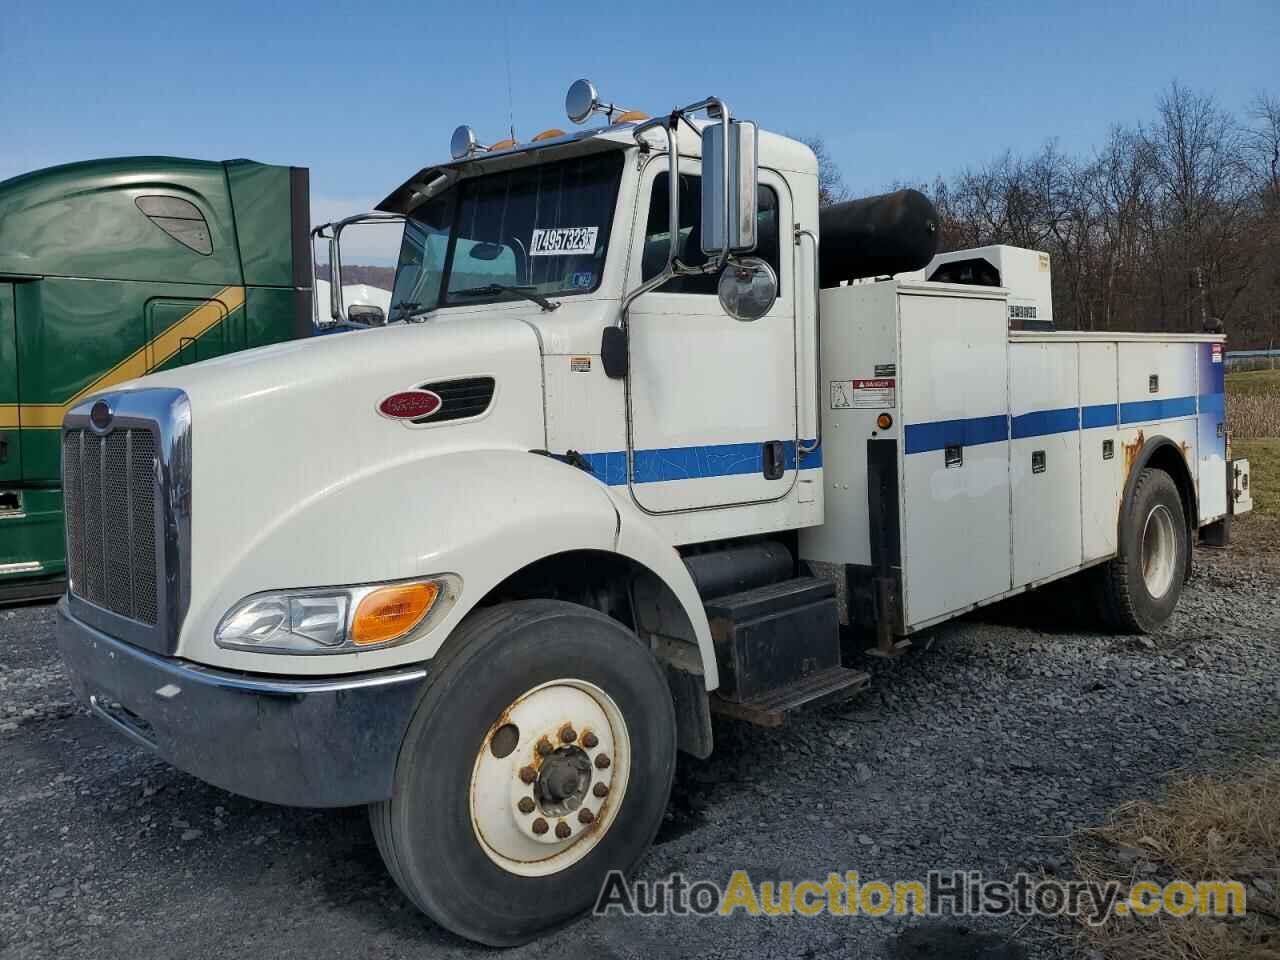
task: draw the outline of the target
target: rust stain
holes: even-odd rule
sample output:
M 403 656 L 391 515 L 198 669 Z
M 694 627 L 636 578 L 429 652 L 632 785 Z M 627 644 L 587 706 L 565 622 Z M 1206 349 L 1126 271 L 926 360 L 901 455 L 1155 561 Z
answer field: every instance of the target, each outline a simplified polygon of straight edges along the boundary
M 1125 475 L 1127 479 L 1133 468 L 1139 454 L 1145 442 L 1144 432 L 1140 429 L 1132 442 L 1123 444 L 1125 464 Z

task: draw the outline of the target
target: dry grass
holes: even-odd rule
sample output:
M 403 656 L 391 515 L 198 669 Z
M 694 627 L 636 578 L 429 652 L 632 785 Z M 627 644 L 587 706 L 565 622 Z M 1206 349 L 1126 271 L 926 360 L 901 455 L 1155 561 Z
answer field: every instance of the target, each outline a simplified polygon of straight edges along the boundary
M 1267 369 L 1226 374 L 1225 380 L 1227 393 L 1235 395 L 1268 394 L 1275 396 L 1280 394 L 1280 369 Z
M 1114 918 L 1097 927 L 1083 927 L 1083 944 L 1110 960 L 1280 960 L 1280 760 L 1258 760 L 1239 772 L 1224 776 L 1197 776 L 1174 783 L 1163 802 L 1137 801 L 1114 810 L 1105 826 L 1079 833 L 1072 843 L 1076 872 L 1080 878 L 1099 882 L 1118 881 L 1127 889 L 1139 881 L 1239 881 L 1247 885 L 1247 916 L 1237 918 L 1188 917 L 1182 920 L 1165 915 Z
M 1280 437 L 1280 393 L 1230 393 L 1227 398 L 1227 418 L 1233 437 L 1246 438 L 1273 438 Z
M 1246 459 L 1250 462 L 1251 487 L 1255 513 L 1272 518 L 1280 518 L 1280 440 L 1232 440 L 1232 457 Z

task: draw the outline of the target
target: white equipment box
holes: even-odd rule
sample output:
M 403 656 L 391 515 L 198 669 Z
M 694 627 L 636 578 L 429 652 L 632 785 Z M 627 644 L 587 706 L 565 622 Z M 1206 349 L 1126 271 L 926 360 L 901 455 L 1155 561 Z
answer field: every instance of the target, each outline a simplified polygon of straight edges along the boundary
M 802 557 L 846 566 L 854 595 L 861 570 L 866 581 L 890 577 L 900 591 L 900 636 L 1017 591 L 1075 572 L 1116 554 L 1118 514 L 1131 467 L 1147 439 L 1158 435 L 1185 460 L 1195 481 L 1201 525 L 1228 514 L 1221 336 L 1009 331 L 1006 289 L 895 279 L 822 291 L 822 374 L 827 393 L 823 438 L 826 522 L 801 532 Z

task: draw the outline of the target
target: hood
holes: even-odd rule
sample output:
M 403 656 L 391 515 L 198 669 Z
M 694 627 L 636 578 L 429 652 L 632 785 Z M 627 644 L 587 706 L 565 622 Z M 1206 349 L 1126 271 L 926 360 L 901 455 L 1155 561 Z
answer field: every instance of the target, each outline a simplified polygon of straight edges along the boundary
M 524 451 L 545 448 L 541 357 L 535 332 L 516 316 L 476 314 L 280 344 L 235 354 L 141 378 L 124 387 L 172 386 L 184 390 L 190 400 L 192 467 L 192 605 L 187 626 L 200 622 L 199 609 L 210 602 L 221 607 L 236 599 L 237 570 L 248 569 L 299 515 L 334 531 L 332 554 L 307 558 L 304 570 L 287 571 L 273 564 L 271 576 L 284 580 L 305 577 L 324 584 L 359 582 L 382 575 L 355 562 L 343 541 L 358 534 L 341 529 L 348 519 L 329 509 L 351 491 L 375 486 L 369 478 L 391 471 L 408 471 L 430 485 L 433 459 L 475 449 Z M 490 405 L 477 415 L 415 424 L 381 416 L 377 405 L 390 394 L 444 381 L 475 377 L 493 377 L 494 387 Z M 255 589 L 315 585 L 259 580 Z M 450 409 L 447 396 L 440 415 Z

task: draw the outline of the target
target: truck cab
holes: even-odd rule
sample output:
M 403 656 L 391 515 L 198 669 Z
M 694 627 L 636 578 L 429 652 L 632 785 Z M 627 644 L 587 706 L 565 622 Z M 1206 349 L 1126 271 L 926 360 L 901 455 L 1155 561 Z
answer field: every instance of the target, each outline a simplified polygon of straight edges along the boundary
M 132 157 L 89 161 L 42 169 L 0 183 L 0 600 L 62 591 L 65 572 L 60 430 L 64 413 L 84 398 L 151 371 L 169 369 L 254 346 L 310 335 L 310 274 L 306 238 L 309 221 L 307 170 L 238 160 L 215 162 L 163 157 Z
M 1135 629 L 1155 629 L 1176 603 L 1194 531 L 1228 516 L 1231 506 L 1196 478 L 1229 469 L 1212 427 L 1222 408 L 1211 339 L 1085 353 L 1120 359 L 1112 383 L 1147 373 L 1186 394 L 1135 407 L 1100 384 L 1086 428 L 1078 386 L 1042 418 L 1010 409 L 1008 290 L 941 282 L 846 282 L 924 268 L 936 251 L 936 213 L 922 195 L 905 192 L 819 211 L 816 158 L 806 146 L 736 118 L 714 97 L 653 118 L 606 103 L 582 80 L 565 99 L 570 120 L 603 125 L 483 146 L 466 126 L 455 133 L 450 161 L 414 172 L 379 208 L 406 221 L 387 326 L 357 335 L 284 343 L 122 383 L 73 405 L 62 424 L 63 481 L 83 494 L 68 504 L 69 589 L 59 608 L 58 642 L 77 693 L 101 718 L 178 767 L 219 786 L 261 800 L 307 806 L 367 805 L 381 854 L 403 892 L 426 913 L 460 935 L 495 945 L 519 943 L 591 906 L 609 870 L 629 870 L 644 853 L 662 821 L 678 749 L 703 758 L 713 750 L 711 711 L 772 727 L 794 709 L 853 695 L 868 677 L 841 657 L 841 624 L 888 657 L 933 623 L 1048 580 L 1097 567 L 1116 617 Z M 1011 497 L 1034 503 L 1042 474 L 1077 498 L 1049 500 L 1063 534 L 1048 562 L 1011 560 Z M 1083 345 L 1061 336 L 1051 358 L 1036 340 L 1017 352 L 1048 369 Z M 1028 424 L 1070 437 L 1045 457 Z M 1099 494 L 1086 504 L 1079 494 L 1087 447 Z M 1043 376 L 1014 375 L 1034 408 Z M 1101 531 L 1082 553 L 1084 517 Z M 995 515 L 1001 535 L 973 528 Z

